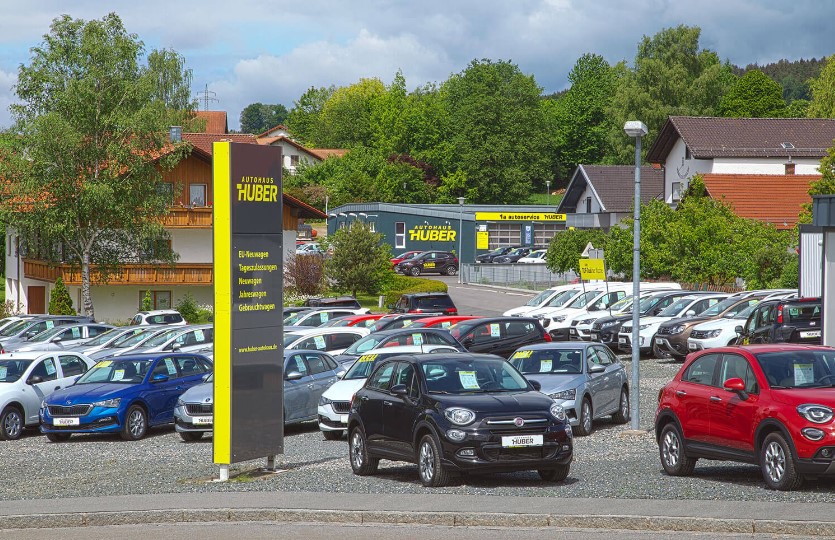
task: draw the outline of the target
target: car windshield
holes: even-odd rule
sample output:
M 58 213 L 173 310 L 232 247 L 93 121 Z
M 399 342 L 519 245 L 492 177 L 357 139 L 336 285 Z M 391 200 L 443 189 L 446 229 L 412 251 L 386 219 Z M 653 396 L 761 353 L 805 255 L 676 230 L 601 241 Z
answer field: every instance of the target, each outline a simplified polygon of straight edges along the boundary
M 349 380 L 366 379 L 370 374 L 378 363 L 386 357 L 375 354 L 364 354 L 357 359 L 351 366 L 347 372 L 343 377 L 343 380 Z
M 12 324 L 0 331 L 0 336 L 9 337 L 14 336 L 26 327 L 33 322 L 30 320 L 22 320 Z
M 344 317 L 339 317 L 330 320 L 319 326 L 322 327 L 339 327 L 350 326 L 351 320 Z
M 148 338 L 150 336 L 161 331 L 157 328 L 146 328 L 148 327 L 140 329 L 136 334 L 127 334 L 113 341 L 109 346 L 109 348 L 125 348 L 134 346 Z
M 588 291 L 580 295 L 566 306 L 572 308 L 582 308 L 584 307 L 598 296 L 601 295 L 601 291 Z
M 283 322 L 284 326 L 294 326 L 309 314 L 308 311 L 299 311 L 285 318 Z
M 46 342 L 59 333 L 67 330 L 67 327 L 58 326 L 53 328 L 43 331 L 29 339 L 29 342 Z
M 469 357 L 458 359 L 449 357 L 439 360 L 421 362 L 420 366 L 426 379 L 427 391 L 431 393 L 460 394 L 523 391 L 530 390 L 529 383 L 515 368 L 501 358 L 486 357 L 476 358 Z
M 301 334 L 290 332 L 289 333 L 285 333 L 283 341 L 284 347 L 288 347 L 294 342 L 306 334 Z M 322 340 L 322 341 L 324 347 L 324 338 L 321 336 L 317 336 Z
M 416 257 L 420 252 L 407 252 L 396 256 L 395 258 L 402 260 L 400 261 L 410 259 Z
M 345 350 L 343 354 L 358 356 L 377 347 L 385 338 L 385 336 L 374 336 L 373 334 L 364 337 L 356 342 Z
M 724 300 L 715 304 L 700 314 L 700 315 L 705 316 L 714 316 L 718 315 L 736 304 L 741 302 L 739 298 L 728 298 Z
M 93 338 L 84 342 L 84 346 L 99 346 L 104 345 L 110 341 L 116 339 L 124 334 L 127 335 L 132 335 L 140 330 L 136 329 L 127 330 L 124 328 L 114 328 L 112 329 L 100 334 Z
M 743 319 L 747 319 L 750 314 L 756 306 L 756 304 L 749 306 L 743 310 L 737 313 L 733 314 L 726 314 L 724 318 Z
M 152 360 L 105 360 L 99 362 L 77 380 L 76 384 L 114 383 L 121 384 L 137 384 L 142 382 Z
M 683 311 L 693 303 L 693 298 L 682 298 L 667 307 L 659 313 L 659 316 L 664 317 L 676 317 Z
M 579 293 L 579 290 L 574 289 L 570 290 L 564 291 L 551 299 L 547 302 L 546 307 L 561 307 L 573 298 Z
M 165 343 L 171 338 L 180 333 L 184 333 L 183 326 L 163 331 L 149 338 L 141 343 L 142 347 L 153 347 L 161 345 Z
M 538 306 L 547 300 L 553 295 L 557 295 L 561 294 L 549 289 L 546 289 L 535 296 L 526 302 L 525 306 Z
M 0 383 L 11 383 L 19 380 L 33 360 L 19 359 L 10 359 L 8 360 L 0 360 Z
M 511 364 L 523 374 L 582 374 L 582 349 L 546 349 L 544 350 L 520 350 L 514 353 L 510 360 Z
M 806 388 L 835 387 L 835 351 L 813 350 L 803 350 L 801 351 L 786 351 L 757 353 L 755 356 L 771 388 Z
M 632 302 L 632 296 L 627 296 L 611 305 L 610 309 L 614 312 L 617 312 L 631 310 Z

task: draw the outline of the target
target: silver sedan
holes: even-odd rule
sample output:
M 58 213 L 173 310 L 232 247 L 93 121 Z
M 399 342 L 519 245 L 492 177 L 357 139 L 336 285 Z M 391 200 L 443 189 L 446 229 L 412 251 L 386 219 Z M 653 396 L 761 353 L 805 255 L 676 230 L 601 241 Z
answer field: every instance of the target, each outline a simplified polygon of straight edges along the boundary
M 576 434 L 583 436 L 591 433 L 594 420 L 609 415 L 618 423 L 626 423 L 629 418 L 629 391 L 624 367 L 608 347 L 599 343 L 552 342 L 522 347 L 514 352 L 509 361 L 528 379 L 541 384 L 541 390 L 563 407 Z

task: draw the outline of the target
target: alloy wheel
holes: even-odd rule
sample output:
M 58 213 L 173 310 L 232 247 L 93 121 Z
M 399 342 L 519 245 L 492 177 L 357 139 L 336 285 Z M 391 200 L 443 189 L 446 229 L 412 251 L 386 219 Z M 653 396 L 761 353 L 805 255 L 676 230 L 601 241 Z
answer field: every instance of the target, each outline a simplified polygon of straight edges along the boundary
M 786 471 L 786 456 L 781 445 L 774 440 L 767 445 L 765 452 L 765 462 L 764 464 L 765 472 L 774 483 L 779 483 L 783 477 Z
M 681 457 L 681 453 L 680 442 L 676 433 L 672 430 L 670 430 L 664 436 L 662 444 L 662 453 L 664 461 L 668 468 L 674 469 L 677 465 Z
M 4 434 L 7 438 L 12 440 L 17 439 L 21 435 L 23 427 L 22 426 L 22 419 L 20 414 L 17 410 L 12 409 L 4 416 L 2 428 Z
M 140 438 L 144 434 L 145 426 L 145 420 L 143 412 L 138 409 L 133 409 L 128 420 L 129 430 L 132 436 L 136 439 Z
M 363 465 L 364 447 L 364 441 L 359 431 L 355 431 L 352 436 L 350 448 L 351 452 L 351 458 L 355 469 L 361 469 Z
M 426 483 L 430 483 L 435 475 L 435 461 L 434 450 L 428 441 L 424 441 L 420 448 L 419 457 L 419 470 L 422 480 Z

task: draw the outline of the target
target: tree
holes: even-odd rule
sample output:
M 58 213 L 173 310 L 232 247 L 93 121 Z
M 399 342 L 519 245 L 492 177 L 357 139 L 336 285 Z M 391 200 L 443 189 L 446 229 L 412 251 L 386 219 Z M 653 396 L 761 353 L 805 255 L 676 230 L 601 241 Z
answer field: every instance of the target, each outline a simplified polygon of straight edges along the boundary
M 388 244 L 380 243 L 383 237 L 381 233 L 372 232 L 370 227 L 361 221 L 353 221 L 349 227 L 337 231 L 333 237 L 332 246 L 334 255 L 326 262 L 326 273 L 336 290 L 350 292 L 355 296 L 360 291 L 370 294 L 375 294 L 381 291 L 386 282 L 392 278 L 394 273 L 391 267 L 391 250 Z
M 171 199 L 160 188 L 161 170 L 172 168 L 190 150 L 187 143 L 171 144 L 167 139 L 168 126 L 183 124 L 192 114 L 194 103 L 190 98 L 191 72 L 184 68 L 184 59 L 170 50 L 152 51 L 143 65 L 144 46 L 137 36 L 127 32 L 118 16 L 112 13 L 101 19 L 87 22 L 63 16 L 54 20 L 42 44 L 31 49 L 31 63 L 19 67 L 16 95 L 20 101 L 10 107 L 15 121 L 8 138 L 11 151 L 0 153 L 0 173 L 8 182 L 0 217 L 46 250 L 60 242 L 70 256 L 69 262 L 80 267 L 83 313 L 95 316 L 90 287 L 93 267 L 103 280 L 115 269 L 127 262 L 171 261 L 175 258 L 165 242 L 166 233 L 161 223 Z
M 76 312 L 73 308 L 72 301 L 69 293 L 60 276 L 56 280 L 55 284 L 50 294 L 50 300 L 48 309 L 48 313 L 52 315 L 76 315 Z
M 375 107 L 374 102 L 386 93 L 385 87 L 381 81 L 376 79 L 362 79 L 353 85 L 336 89 L 326 101 L 317 119 L 316 138 L 315 142 L 317 146 L 328 148 L 351 148 L 359 146 L 372 147 L 375 128 L 372 123 L 372 112 Z
M 579 262 L 587 244 L 591 243 L 596 249 L 605 249 L 607 239 L 605 233 L 600 229 L 570 229 L 556 233 L 551 241 L 546 256 L 546 265 L 551 271 L 559 273 L 572 271 L 579 274 Z
M 287 117 L 287 126 L 295 138 L 309 146 L 322 146 L 318 142 L 318 120 L 325 103 L 335 91 L 335 86 L 327 88 L 323 87 L 318 88 L 310 87 L 294 104 Z
M 746 118 L 751 117 L 755 118 L 784 117 L 786 113 L 786 103 L 783 98 L 783 90 L 779 84 L 758 70 L 750 70 L 743 77 L 739 78 L 721 99 L 717 109 L 718 114 L 725 117 Z
M 151 311 L 153 307 L 153 303 L 151 294 L 151 290 L 147 290 L 142 300 L 141 309 L 143 311 Z
M 272 104 L 253 103 L 244 108 L 241 113 L 240 117 L 241 133 L 260 134 L 268 129 L 284 123 L 288 116 L 288 112 L 285 106 L 280 104 L 270 105 Z
M 818 77 L 811 79 L 809 82 L 811 94 L 811 99 L 807 113 L 810 118 L 835 118 L 835 54 L 826 59 L 826 62 Z

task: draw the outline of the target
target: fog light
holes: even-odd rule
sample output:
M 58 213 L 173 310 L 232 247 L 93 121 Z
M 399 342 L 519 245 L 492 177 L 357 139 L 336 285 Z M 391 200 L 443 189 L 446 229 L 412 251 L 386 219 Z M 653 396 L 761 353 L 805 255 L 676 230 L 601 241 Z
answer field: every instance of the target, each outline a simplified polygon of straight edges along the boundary
M 447 437 L 452 441 L 459 442 L 463 441 L 466 437 L 466 433 L 463 431 L 455 429 L 451 429 L 446 432 Z
M 644 344 L 644 339 L 643 337 L 639 337 L 639 342 L 640 346 L 643 346 Z
M 810 440 L 814 441 L 818 441 L 824 438 L 825 434 L 822 430 L 815 428 L 805 428 L 801 430 L 803 436 Z M 829 457 L 823 452 L 829 451 L 825 449 L 822 453 L 825 457 Z
M 568 445 L 563 445 L 562 447 L 562 451 L 568 451 L 570 448 L 570 446 Z
M 828 448 L 824 448 L 821 452 L 821 454 L 823 457 L 828 458 L 832 456 L 832 451 Z
M 475 457 L 475 449 L 471 448 L 465 448 L 458 451 L 458 455 L 464 457 Z

